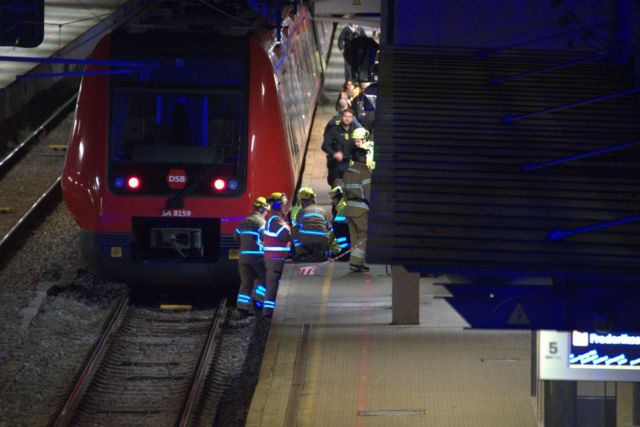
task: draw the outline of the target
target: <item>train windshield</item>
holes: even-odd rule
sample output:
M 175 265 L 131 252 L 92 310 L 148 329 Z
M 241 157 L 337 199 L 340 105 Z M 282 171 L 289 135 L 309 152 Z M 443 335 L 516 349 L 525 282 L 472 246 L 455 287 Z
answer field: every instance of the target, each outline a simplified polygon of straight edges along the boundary
M 244 122 L 245 100 L 242 92 L 229 90 L 222 93 L 183 93 L 116 90 L 111 102 L 111 161 L 117 163 L 121 162 L 141 164 L 157 163 L 168 164 L 208 164 L 221 161 L 224 153 L 230 152 L 224 163 L 239 156 L 243 130 L 247 127 Z

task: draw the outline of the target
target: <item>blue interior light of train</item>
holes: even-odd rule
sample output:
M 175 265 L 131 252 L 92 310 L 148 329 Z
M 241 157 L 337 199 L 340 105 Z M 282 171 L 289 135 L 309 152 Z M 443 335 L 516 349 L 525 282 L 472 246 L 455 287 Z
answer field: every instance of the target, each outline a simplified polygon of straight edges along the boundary
M 162 98 L 161 96 L 157 96 L 156 99 L 156 124 L 161 124 L 162 112 Z
M 237 182 L 232 180 L 233 181 L 229 181 L 228 186 L 229 189 L 233 190 L 237 189 L 238 185 L 238 183 Z
M 203 138 L 202 136 L 203 141 L 202 145 L 207 147 L 208 141 L 208 115 L 209 117 L 208 110 L 208 97 L 204 96 L 206 97 L 203 97 Z
M 186 102 L 187 100 L 187 98 L 185 97 L 179 97 L 178 96 L 177 101 L 182 102 Z
M 177 67 L 179 68 L 183 67 L 184 63 L 184 60 L 181 58 L 177 58 L 175 61 L 176 68 Z
M 115 185 L 120 188 L 124 186 L 124 180 L 121 178 L 117 178 L 115 181 Z

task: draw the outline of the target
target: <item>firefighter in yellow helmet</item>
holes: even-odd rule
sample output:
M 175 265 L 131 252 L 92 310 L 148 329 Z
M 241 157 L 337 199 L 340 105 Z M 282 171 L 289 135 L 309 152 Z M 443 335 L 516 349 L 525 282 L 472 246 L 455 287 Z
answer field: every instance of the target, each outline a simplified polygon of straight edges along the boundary
M 366 149 L 360 147 L 356 147 L 351 151 L 351 156 L 354 163 L 344 174 L 344 197 L 346 201 L 345 213 L 349 227 L 351 246 L 352 250 L 349 263 L 351 270 L 358 272 L 366 272 L 370 270 L 365 264 L 370 191 L 372 173 L 366 165 L 367 153 Z
M 264 227 L 266 223 L 265 216 L 271 208 L 264 197 L 260 197 L 255 200 L 252 213 L 240 222 L 234 233 L 234 240 L 240 244 L 239 255 L 239 271 L 241 282 L 237 300 L 237 308 L 240 313 L 241 317 L 247 317 L 252 301 L 259 309 L 262 307 L 266 289 L 265 285 L 266 273 L 262 244 Z
M 366 129 L 362 128 L 358 128 L 353 132 L 352 136 L 355 146 L 368 150 L 366 165 L 372 172 L 375 168 L 374 153 L 374 143 L 372 140 L 368 140 L 370 133 Z M 354 164 L 353 158 L 350 162 L 350 166 Z
M 264 303 L 262 315 L 265 317 L 271 317 L 275 308 L 276 300 L 280 279 L 284 268 L 285 260 L 291 252 L 291 229 L 285 220 L 285 216 L 287 211 L 287 198 L 285 193 L 273 193 L 266 201 L 270 204 L 272 214 L 265 227 L 263 244 L 266 272 L 266 290 L 264 298 Z
M 301 207 L 295 218 L 295 225 L 293 229 L 293 233 L 295 253 L 294 260 L 316 261 L 320 261 L 327 258 L 329 247 L 329 235 L 328 218 L 324 209 L 317 205 L 316 195 L 311 187 L 302 187 L 298 193 L 298 197 Z

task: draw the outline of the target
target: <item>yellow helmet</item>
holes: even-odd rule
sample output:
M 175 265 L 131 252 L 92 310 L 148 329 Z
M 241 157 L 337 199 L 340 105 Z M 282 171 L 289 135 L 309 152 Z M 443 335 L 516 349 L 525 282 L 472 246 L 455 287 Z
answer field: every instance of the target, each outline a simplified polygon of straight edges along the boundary
M 314 197 L 316 197 L 316 195 L 314 191 L 311 187 L 303 187 L 299 190 L 298 195 L 298 199 L 301 200 L 305 200 L 310 199 Z
M 369 137 L 369 132 L 364 128 L 358 128 L 353 131 L 352 136 L 353 139 L 365 139 Z
M 344 194 L 343 193 L 342 187 L 338 186 L 338 187 L 333 188 L 329 193 L 330 198 L 332 199 L 339 196 L 340 195 Z
M 270 206 L 267 202 L 266 198 L 262 197 L 258 197 L 255 201 L 253 206 L 254 206 L 255 211 L 256 210 L 260 208 L 265 208 L 266 210 L 270 210 Z
M 272 208 L 276 209 L 281 206 L 280 205 L 285 203 L 287 202 L 287 198 L 285 194 L 286 193 L 276 192 L 271 194 L 271 196 L 267 199 L 267 203 L 269 203 L 270 204 Z

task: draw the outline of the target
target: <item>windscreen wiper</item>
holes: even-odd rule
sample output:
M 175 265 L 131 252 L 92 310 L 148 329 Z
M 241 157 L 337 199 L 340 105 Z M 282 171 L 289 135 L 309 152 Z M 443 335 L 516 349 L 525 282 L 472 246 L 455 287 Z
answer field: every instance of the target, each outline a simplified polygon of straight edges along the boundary
M 204 180 L 208 178 L 212 172 L 225 162 L 227 158 L 233 151 L 239 147 L 239 144 L 235 144 L 225 152 L 224 152 L 220 160 L 208 166 L 202 173 L 189 183 L 173 197 L 168 199 L 167 205 L 167 209 L 178 208 L 182 208 L 184 199 Z

